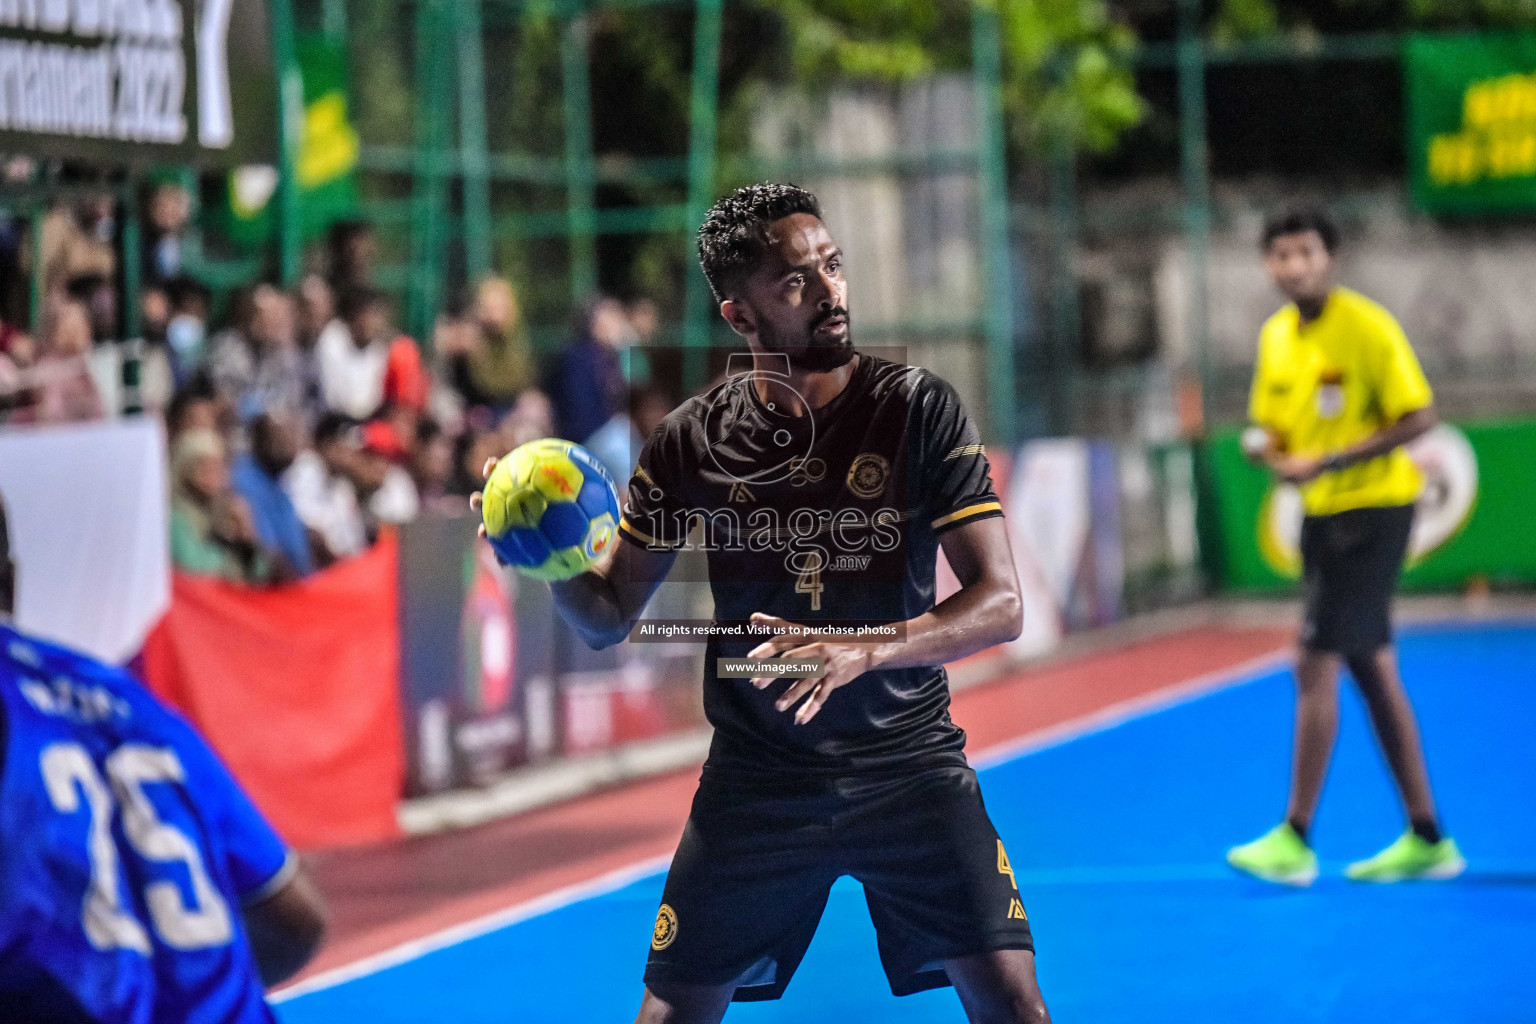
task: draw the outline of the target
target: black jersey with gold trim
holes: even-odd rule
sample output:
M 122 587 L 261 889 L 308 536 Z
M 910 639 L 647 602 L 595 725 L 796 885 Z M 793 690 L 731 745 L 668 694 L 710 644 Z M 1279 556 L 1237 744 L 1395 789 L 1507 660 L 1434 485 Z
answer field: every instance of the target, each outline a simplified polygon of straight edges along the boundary
M 670 413 L 645 444 L 629 486 L 620 532 L 629 542 L 667 549 L 695 543 L 706 550 L 717 622 L 740 622 L 761 611 L 798 623 L 889 624 L 911 619 L 934 607 L 938 537 L 950 528 L 1002 514 L 979 435 L 952 386 L 931 372 L 861 352 L 848 384 L 830 403 L 799 417 L 765 403 L 752 372 L 731 377 Z M 745 679 L 717 677 L 716 658 L 743 656 L 763 638 L 712 639 L 706 655 L 704 705 L 715 732 L 710 768 L 840 774 L 962 763 L 963 733 L 950 720 L 947 675 L 939 666 L 872 671 L 834 693 L 817 716 L 802 726 L 772 704 L 787 682 L 758 691 Z

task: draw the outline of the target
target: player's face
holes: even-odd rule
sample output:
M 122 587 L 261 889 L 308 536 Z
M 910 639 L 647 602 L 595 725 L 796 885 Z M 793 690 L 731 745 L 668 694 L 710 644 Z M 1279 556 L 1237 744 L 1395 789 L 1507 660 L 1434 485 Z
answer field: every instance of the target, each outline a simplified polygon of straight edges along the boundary
M 742 302 L 751 331 L 746 335 L 765 351 L 785 353 L 794 368 L 814 372 L 825 372 L 847 364 L 853 356 L 848 305 L 848 286 L 843 274 L 842 253 L 819 218 L 809 214 L 794 214 L 773 223 L 768 232 L 769 244 L 762 263 L 744 284 Z
M 1332 282 L 1332 258 L 1320 235 L 1315 230 L 1278 236 L 1272 241 L 1265 255 L 1266 268 L 1277 286 L 1291 300 L 1297 302 L 1314 302 L 1326 298 Z

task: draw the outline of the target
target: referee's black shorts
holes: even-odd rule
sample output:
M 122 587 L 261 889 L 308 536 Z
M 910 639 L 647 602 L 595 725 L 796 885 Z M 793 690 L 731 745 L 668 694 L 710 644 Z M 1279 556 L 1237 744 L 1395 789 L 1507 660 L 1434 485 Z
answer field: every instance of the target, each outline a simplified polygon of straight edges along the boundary
M 666 881 L 645 975 L 646 984 L 733 986 L 736 1002 L 780 998 L 810 943 L 835 880 L 846 873 L 861 882 L 877 937 L 878 951 L 893 993 L 899 996 L 950 984 L 943 960 L 1002 949 L 1033 950 L 1032 936 L 1011 865 L 984 806 L 973 769 L 954 765 L 893 774 L 812 781 L 770 777 L 756 782 L 724 778 L 706 769 Z
M 1412 505 L 1358 508 L 1329 515 L 1305 517 L 1301 533 L 1305 610 L 1300 640 L 1304 648 L 1350 656 L 1371 654 L 1392 642 L 1391 601 L 1402 569 L 1412 527 L 1414 509 Z

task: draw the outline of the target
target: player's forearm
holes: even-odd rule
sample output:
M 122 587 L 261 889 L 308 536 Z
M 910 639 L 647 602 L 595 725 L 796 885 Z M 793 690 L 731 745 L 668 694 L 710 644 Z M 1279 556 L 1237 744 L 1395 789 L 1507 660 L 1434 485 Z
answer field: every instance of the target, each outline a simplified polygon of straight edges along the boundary
M 1340 469 L 1384 455 L 1416 439 L 1435 426 L 1438 421 L 1438 415 L 1433 407 L 1427 407 L 1406 414 L 1384 429 L 1357 443 L 1329 456 L 1333 469 Z
M 628 635 L 629 625 L 612 582 L 599 570 L 589 570 L 569 580 L 550 583 L 551 591 L 557 608 L 562 617 L 591 649 L 597 650 L 611 646 L 623 640 Z
M 1022 630 L 1022 603 L 1017 590 L 1001 583 L 986 582 L 965 586 L 928 612 L 907 621 L 905 638 L 878 645 L 873 656 L 872 668 L 900 668 L 944 664 L 1016 638 Z

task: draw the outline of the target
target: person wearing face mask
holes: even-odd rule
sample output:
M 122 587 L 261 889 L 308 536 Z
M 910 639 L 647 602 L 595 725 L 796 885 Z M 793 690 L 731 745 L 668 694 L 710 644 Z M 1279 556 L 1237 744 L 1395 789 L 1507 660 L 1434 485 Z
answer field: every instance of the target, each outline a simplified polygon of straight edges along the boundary
M 166 344 L 175 386 L 179 388 L 191 378 L 203 362 L 206 350 L 206 327 L 208 311 L 208 294 L 201 284 L 187 277 L 180 277 L 166 285 L 170 304 L 170 318 L 165 328 Z

